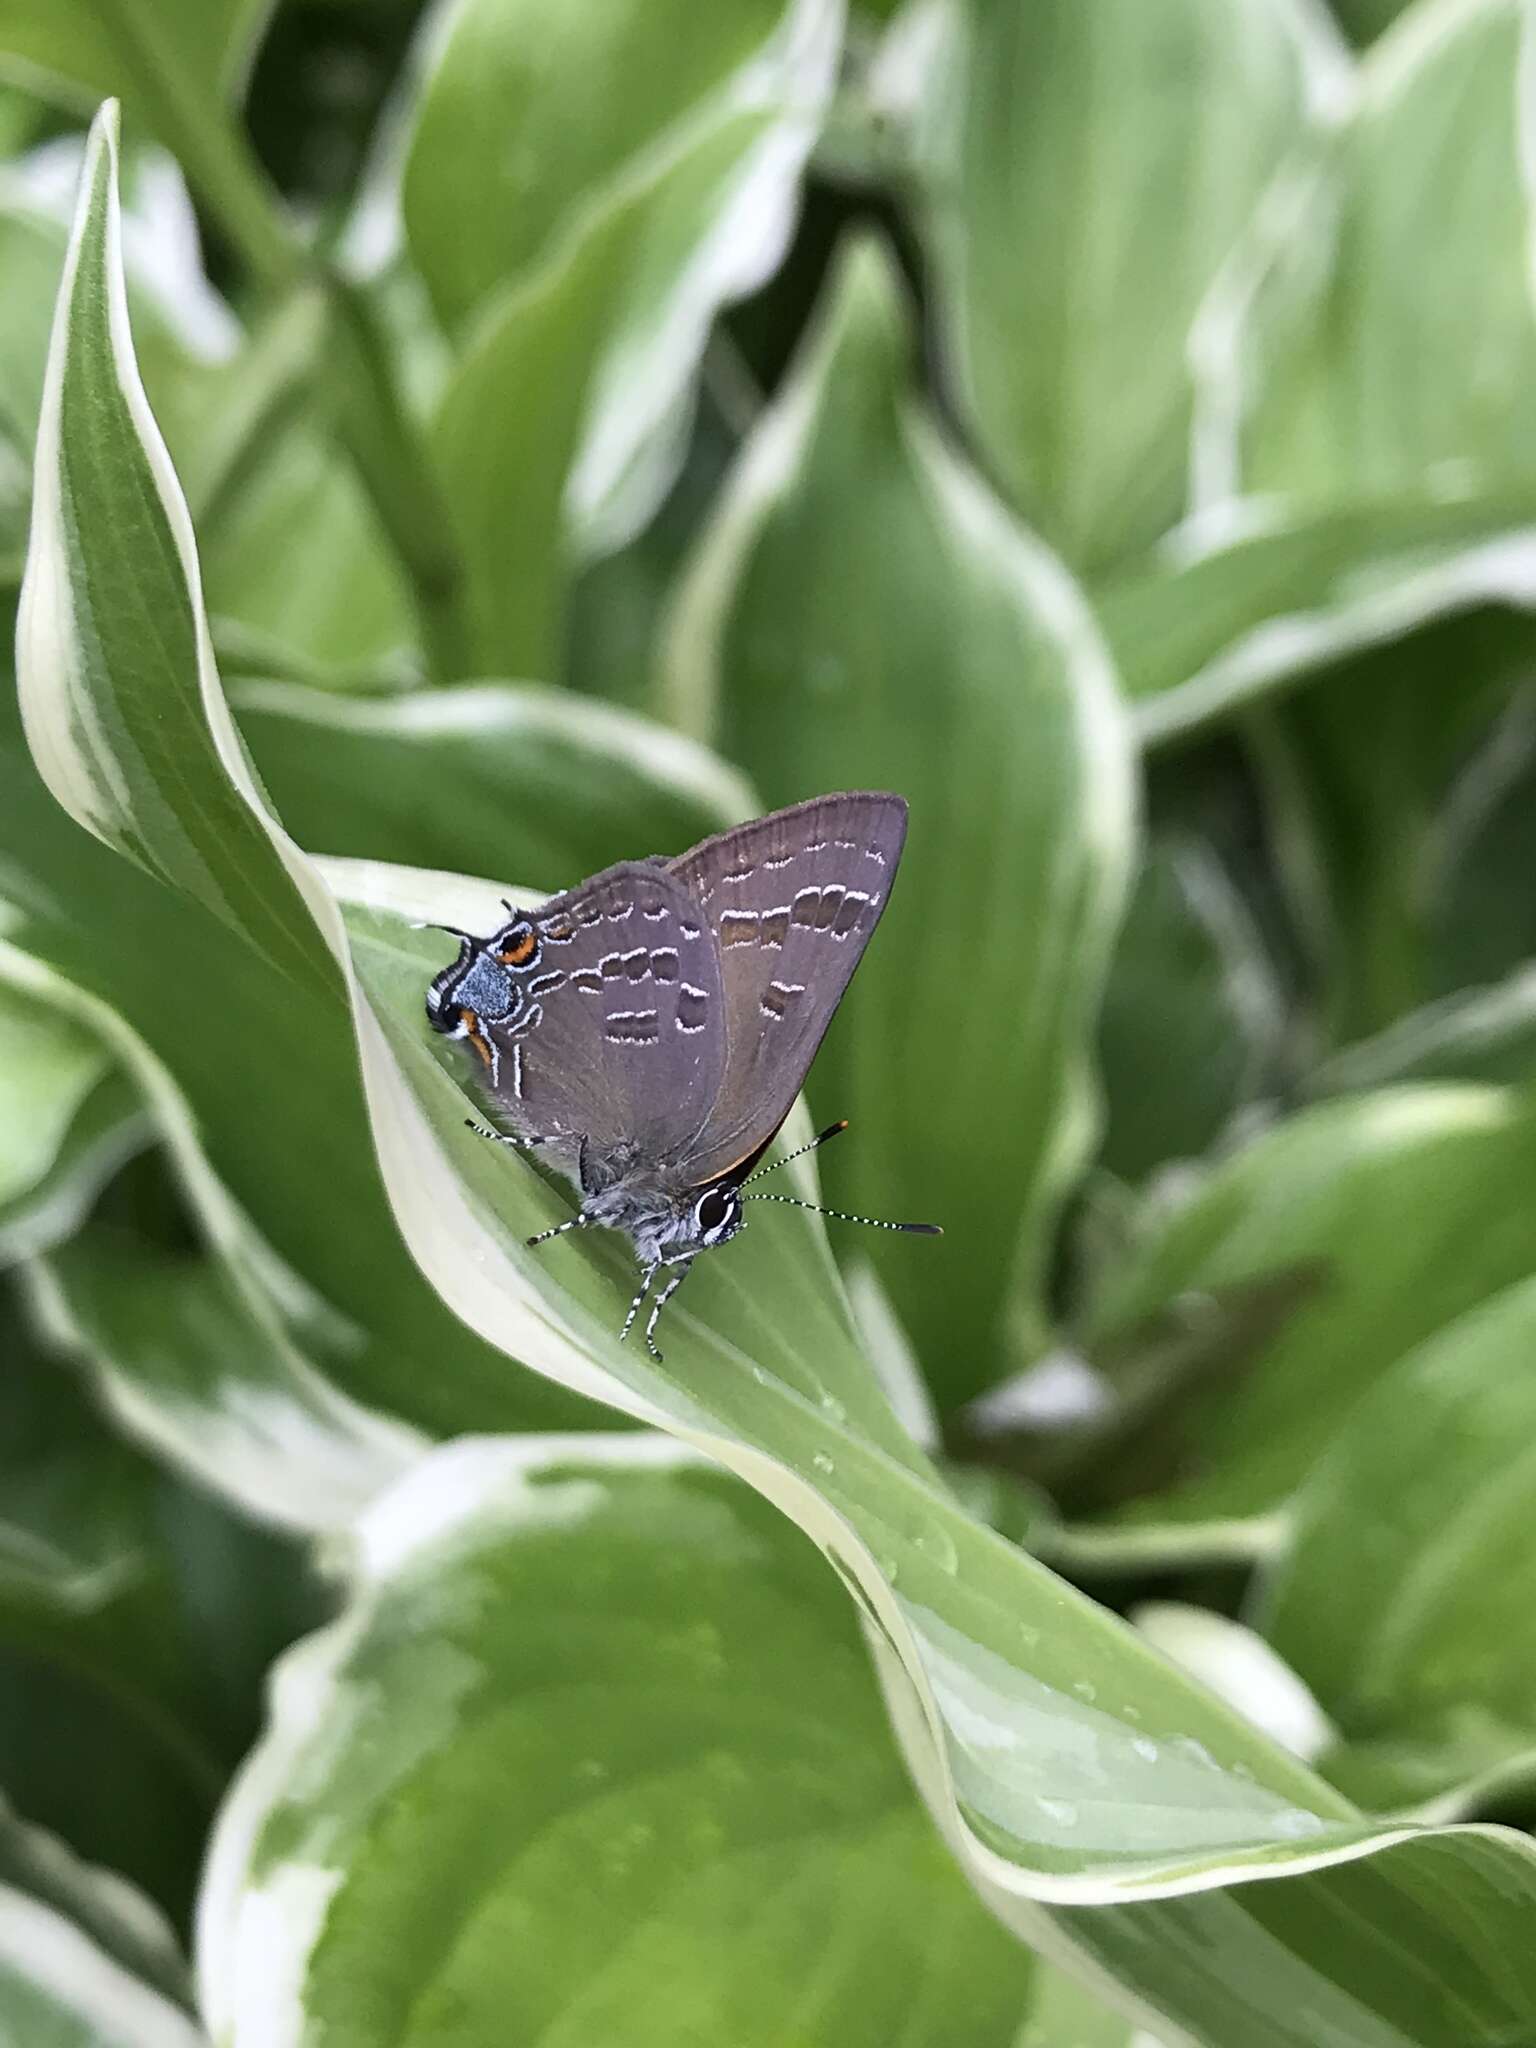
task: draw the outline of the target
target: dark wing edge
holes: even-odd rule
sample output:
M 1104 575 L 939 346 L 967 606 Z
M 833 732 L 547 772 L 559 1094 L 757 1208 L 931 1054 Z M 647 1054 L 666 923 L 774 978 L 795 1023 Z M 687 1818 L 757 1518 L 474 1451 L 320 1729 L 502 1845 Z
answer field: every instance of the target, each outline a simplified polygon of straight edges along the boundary
M 786 1118 L 883 911 L 904 845 L 908 813 L 904 798 L 886 792 L 844 792 L 811 799 L 705 840 L 670 865 L 702 903 L 720 960 L 728 1029 L 725 1070 L 717 1097 L 686 1162 L 690 1184 L 701 1185 L 746 1169 L 759 1157 Z M 802 895 L 822 896 L 822 921 L 815 925 L 796 922 Z M 825 908 L 836 903 L 835 938 Z M 749 937 L 755 920 L 759 942 Z

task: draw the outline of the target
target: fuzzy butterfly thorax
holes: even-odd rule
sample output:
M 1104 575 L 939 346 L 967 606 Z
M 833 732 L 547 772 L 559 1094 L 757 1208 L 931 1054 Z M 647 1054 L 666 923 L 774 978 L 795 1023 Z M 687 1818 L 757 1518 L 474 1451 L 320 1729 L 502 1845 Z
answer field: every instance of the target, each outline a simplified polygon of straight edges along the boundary
M 646 1275 L 624 1331 L 659 1271 L 670 1269 L 646 1328 L 649 1341 L 661 1307 L 699 1252 L 725 1243 L 742 1227 L 744 1198 L 740 1192 L 785 1119 L 888 899 L 906 832 L 906 805 L 898 795 L 845 794 L 818 798 L 717 835 L 675 859 L 620 862 L 532 911 L 509 908 L 508 922 L 484 937 L 461 932 L 459 957 L 431 981 L 425 1005 L 433 1028 L 471 1048 L 480 1086 L 502 1128 L 485 1135 L 540 1152 L 574 1181 L 580 1212 L 555 1232 L 597 1224 L 628 1234 Z

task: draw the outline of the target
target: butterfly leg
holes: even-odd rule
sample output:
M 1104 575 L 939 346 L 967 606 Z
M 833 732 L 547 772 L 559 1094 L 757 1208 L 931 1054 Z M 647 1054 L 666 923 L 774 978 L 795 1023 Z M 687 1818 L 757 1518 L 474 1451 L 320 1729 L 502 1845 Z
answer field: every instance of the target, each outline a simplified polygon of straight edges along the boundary
M 579 1213 L 559 1224 L 527 1238 L 524 1243 L 530 1248 L 536 1247 L 567 1232 L 588 1226 L 589 1218 L 583 1213 Z
M 640 1287 L 631 1303 L 622 1327 L 619 1342 L 625 1341 L 649 1289 L 659 1268 L 659 1261 L 652 1263 L 645 1269 Z
M 544 1138 L 536 1136 L 514 1136 L 496 1130 L 474 1119 L 466 1118 L 465 1125 L 480 1137 L 516 1149 L 534 1149 L 547 1142 Z
M 677 1269 L 656 1296 L 647 1322 L 645 1334 L 648 1348 L 657 1362 L 664 1362 L 663 1357 L 655 1343 L 653 1334 L 663 1307 L 686 1277 L 694 1255 L 690 1254 L 687 1258 L 667 1263 Z

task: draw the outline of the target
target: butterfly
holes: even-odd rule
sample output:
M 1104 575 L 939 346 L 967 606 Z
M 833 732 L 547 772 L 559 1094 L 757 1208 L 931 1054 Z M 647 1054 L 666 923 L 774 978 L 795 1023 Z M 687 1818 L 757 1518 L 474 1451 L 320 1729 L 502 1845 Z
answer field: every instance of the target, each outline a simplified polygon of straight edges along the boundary
M 530 911 L 507 904 L 508 921 L 485 937 L 442 926 L 461 941 L 458 958 L 434 977 L 425 996 L 429 1024 L 473 1053 L 480 1085 L 506 1130 L 470 1122 L 484 1137 L 549 1158 L 577 1188 L 581 1206 L 571 1218 L 527 1241 L 534 1246 L 571 1230 L 602 1225 L 628 1234 L 643 1275 L 620 1334 L 625 1337 L 660 1277 L 644 1334 L 653 1357 L 658 1316 L 701 1252 L 724 1245 L 742 1229 L 747 1201 L 799 1202 L 793 1196 L 744 1193 L 788 1113 L 890 895 L 906 834 L 907 804 L 896 794 L 844 793 L 803 802 L 707 839 L 679 857 L 622 861 Z M 823 1212 L 847 1220 L 933 1236 L 937 1227 Z M 838 1122 L 802 1152 L 847 1128 Z

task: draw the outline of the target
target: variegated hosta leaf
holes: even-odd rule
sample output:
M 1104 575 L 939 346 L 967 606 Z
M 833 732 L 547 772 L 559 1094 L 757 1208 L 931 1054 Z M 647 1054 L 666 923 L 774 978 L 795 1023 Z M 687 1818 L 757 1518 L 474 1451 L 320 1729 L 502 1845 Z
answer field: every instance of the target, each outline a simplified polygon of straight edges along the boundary
M 1134 1181 L 1166 1162 L 1199 1157 L 1216 1142 L 1234 1114 L 1264 1088 L 1272 1072 L 1284 1023 L 1283 1001 L 1276 974 L 1249 910 L 1212 847 L 1191 832 L 1156 835 L 1138 875 L 1110 965 L 1098 1035 L 1106 1104 L 1099 1166 Z
M 1521 102 L 1521 0 L 1421 0 L 1362 61 L 1357 108 L 1299 213 L 1255 238 L 1252 274 L 1238 285 L 1224 334 L 1205 362 L 1212 491 L 1226 487 L 1311 508 L 1380 503 L 1406 491 L 1465 501 L 1536 481 L 1536 317 L 1528 289 L 1529 196 L 1523 170 L 1530 110 Z M 1436 250 L 1435 289 L 1425 289 L 1425 249 Z
M 1536 495 L 1508 486 L 1493 495 L 1438 501 L 1423 491 L 1405 489 L 1384 503 L 1261 518 L 1257 531 L 1219 542 L 1197 530 L 1173 537 L 1159 554 L 1110 579 L 1095 591 L 1096 606 L 1143 742 L 1157 746 L 1211 725 L 1360 650 L 1385 646 L 1428 621 L 1493 602 L 1526 602 L 1536 589 Z
M 1113 2010 L 1082 1985 L 1058 1971 L 1042 1966 L 1038 1972 L 1027 2023 L 1015 2048 L 1163 2048 L 1163 2038 Z
M 214 98 L 240 89 L 272 0 L 160 0 L 147 12 L 124 0 L 7 0 L 0 10 L 0 71 L 9 59 L 52 78 L 93 102 L 105 94 L 122 95 L 137 112 L 156 110 L 173 79 Z
M 1009 1333 L 1026 1354 L 1044 1340 L 1042 1290 L 1057 1210 L 1092 1141 L 1095 1115 L 1086 1053 L 1125 883 L 1133 805 L 1128 736 L 1105 655 L 1080 594 L 1057 562 L 1013 522 L 907 389 L 907 310 L 886 257 L 861 243 L 835 268 L 828 307 L 797 371 L 743 453 L 728 496 L 704 540 L 672 622 L 669 688 L 676 713 L 747 765 L 766 801 L 785 802 L 819 788 L 892 788 L 909 798 L 912 822 L 890 910 L 811 1082 L 819 1112 L 852 1119 L 857 1149 L 824 1169 L 838 1207 L 908 1217 L 937 1219 L 949 1234 L 937 1261 L 903 1240 L 879 1245 L 880 1271 L 931 1379 L 946 1399 L 976 1393 L 1007 1364 Z
M 1322 1758 L 1323 1769 L 1375 1806 L 1434 1802 L 1438 1812 L 1460 1811 L 1536 1767 L 1529 1534 L 1536 1396 L 1530 1363 L 1536 1344 L 1536 1281 L 1527 1279 L 1460 1318 L 1398 1362 L 1346 1421 L 1294 1501 L 1288 1549 L 1267 1574 L 1252 1618 L 1310 1682 L 1339 1724 L 1339 1746 Z
M 1298 0 L 1037 0 L 1020 7 L 984 0 L 935 0 L 908 9 L 884 58 L 888 92 L 913 99 L 938 303 L 967 411 L 984 448 L 1024 513 L 1077 569 L 1095 574 L 1151 546 L 1185 510 L 1192 399 L 1189 338 L 1204 297 L 1269 189 L 1347 85 L 1347 60 L 1323 13 Z
M 294 685 L 251 683 L 233 692 L 243 731 L 284 822 L 316 852 L 451 868 L 496 857 L 516 876 L 564 887 L 649 843 L 680 848 L 755 813 L 755 798 L 745 782 L 705 748 L 650 721 L 565 691 L 533 685 L 478 684 L 357 700 Z
M 355 1535 L 354 1587 L 340 1621 L 278 1667 L 271 1724 L 220 1820 L 198 1930 L 204 2011 L 222 2048 L 426 2042 L 447 2025 L 459 2048 L 523 2039 L 622 2048 L 712 2040 L 738 2047 L 1011 2048 L 1030 1977 L 1030 1961 L 970 1895 L 923 1816 L 894 1752 L 849 1608 L 813 1550 L 747 1490 L 662 1439 L 471 1439 L 440 1450 L 364 1518 Z
M 370 662 L 409 672 L 414 627 L 405 583 L 354 472 L 341 460 L 332 441 L 302 415 L 268 433 L 238 491 L 225 497 L 207 541 L 208 602 L 221 629 L 236 626 L 255 643 L 270 642 L 272 655 L 253 655 L 257 673 L 266 673 L 275 660 L 316 666 L 332 674 Z M 238 400 L 241 364 L 226 373 Z
M 1526 698 L 1536 627 L 1526 615 L 1487 610 L 1447 620 L 1333 670 L 1250 728 L 1251 756 L 1270 818 L 1278 872 L 1309 954 L 1322 1044 L 1335 1047 L 1381 1031 L 1436 994 L 1498 977 L 1530 954 L 1536 935 L 1523 903 L 1529 858 L 1520 770 L 1531 719 Z M 1495 829 L 1482 858 L 1481 831 L 1501 813 L 1514 828 L 1502 847 Z
M 283 1526 L 314 1530 L 343 1522 L 417 1454 L 424 1441 L 415 1431 L 357 1405 L 317 1370 L 291 1324 L 311 1318 L 315 1307 L 279 1269 L 213 1171 L 198 1139 L 187 1102 L 154 1052 L 110 1006 L 12 945 L 0 944 L 0 990 L 36 1027 L 47 1023 L 52 1046 L 116 1081 L 115 1098 L 129 1107 L 132 1123 L 111 1127 L 77 1155 L 77 1181 L 52 1184 L 70 1222 L 129 1143 L 163 1145 L 206 1246 L 199 1255 L 174 1258 L 92 1233 L 32 1260 L 26 1271 L 33 1298 L 52 1340 L 87 1363 L 106 1401 L 133 1435 L 255 1515 Z M 42 1253 L 38 1210 L 28 1205 L 18 1219 Z
M 842 19 L 840 0 L 793 0 L 772 61 L 748 67 L 748 82 L 634 164 L 542 259 L 481 309 L 442 400 L 434 440 L 466 557 L 472 652 L 482 672 L 549 677 L 560 674 L 566 588 L 578 563 L 630 539 L 654 509 L 681 464 L 695 370 L 716 311 L 761 283 L 776 263 L 790 234 L 801 171 L 831 87 Z
M 185 1974 L 171 1929 L 148 1899 L 115 1873 L 82 1863 L 58 1837 L 25 1822 L 0 1801 L 0 2036 L 8 2042 L 63 2048 L 200 2048 L 206 2038 L 186 2008 Z
M 599 210 L 645 161 L 669 153 L 685 130 L 705 128 L 726 109 L 788 86 L 814 96 L 822 84 L 796 69 L 808 61 L 823 67 L 836 47 L 840 9 L 824 0 L 720 0 L 702 13 L 687 0 L 611 0 L 601 7 L 572 9 L 556 0 L 457 0 L 436 24 L 404 173 L 403 202 L 410 249 L 446 327 L 460 326 L 488 296 L 534 266 L 581 217 Z
M 252 1733 L 254 1694 L 270 1657 L 326 1611 L 297 1553 L 178 1482 L 108 1427 L 75 1376 L 44 1354 L 10 1287 L 0 1298 L 0 1657 L 0 1782 L 24 1792 L 31 1816 L 65 1833 L 81 1851 L 124 1871 L 179 1915 L 191 1896 L 214 1804 Z M 4 1881 L 6 1833 L 0 1825 L 0 1881 Z M 217 1344 L 218 1328 L 206 1328 L 203 1342 Z
M 1105 623 L 1148 738 L 1172 737 L 1360 648 L 1379 645 L 1432 618 L 1495 600 L 1529 606 L 1536 588 L 1536 323 L 1528 290 L 1530 109 L 1524 94 L 1520 0 L 1420 0 L 1362 59 L 1350 118 L 1279 204 L 1267 205 L 1202 313 L 1193 350 L 1201 394 L 1194 443 L 1197 516 L 1162 555 L 1114 577 L 1102 592 Z M 1432 289 L 1424 269 L 1424 250 L 1436 251 Z
M 1148 737 L 1172 736 L 1360 647 L 1376 645 L 1439 615 L 1501 600 L 1528 606 L 1536 589 L 1536 323 L 1528 289 L 1530 111 L 1519 91 L 1523 29 L 1519 0 L 1420 0 L 1362 60 L 1350 119 L 1280 204 L 1266 207 L 1203 313 L 1194 348 L 1200 394 L 1194 441 L 1195 519 L 1160 561 L 1139 565 L 1104 592 L 1106 620 Z M 1432 290 L 1422 264 L 1425 248 L 1438 251 Z
M 73 1230 L 101 1184 L 149 1135 L 132 1087 L 125 1085 L 100 1041 L 51 1005 L 40 1005 L 0 979 L 0 1265 L 39 1250 Z
M 1122 1624 L 963 1513 L 894 1420 L 858 1354 L 823 1241 L 808 1217 L 754 1229 L 699 1269 L 670 1324 L 665 1365 L 616 1341 L 631 1281 L 616 1247 L 566 1237 L 541 1260 L 522 1241 L 568 1206 L 533 1170 L 464 1133 L 465 1098 L 421 1018 L 421 983 L 444 951 L 410 922 L 429 908 L 453 922 L 488 911 L 496 886 L 416 871 L 317 867 L 269 816 L 207 660 L 154 697 L 164 743 L 157 752 L 82 750 L 68 732 L 73 708 L 106 678 L 71 668 L 74 634 L 49 635 L 36 597 L 22 676 L 31 716 L 66 792 L 87 815 L 104 807 L 103 775 L 160 862 L 162 836 L 216 859 L 223 801 L 238 796 L 294 887 L 270 903 L 284 920 L 308 913 L 347 982 L 382 1168 L 403 1237 L 446 1301 L 485 1338 L 552 1377 L 670 1431 L 754 1485 L 833 1557 L 862 1605 L 909 1764 L 974 1882 L 1017 1930 L 1098 1966 L 1209 2039 L 1247 2034 L 1260 2047 L 1297 2041 L 1296 2014 L 1305 2011 L 1310 2043 L 1345 2038 L 1343 2017 L 1369 2002 L 1409 2041 L 1466 2048 L 1468 2013 L 1485 2040 L 1532 2012 L 1529 1927 L 1536 1866 L 1525 1838 L 1492 1827 L 1443 1836 L 1370 1825 L 1320 1781 L 1139 1642 Z M 131 555 L 144 602 L 188 611 L 203 649 L 194 544 L 174 477 L 138 394 L 105 227 L 113 205 L 110 114 L 100 131 L 83 193 L 78 261 L 58 320 L 54 373 L 64 393 L 88 394 L 123 468 L 98 517 L 84 498 L 67 546 L 42 522 L 30 577 L 68 617 L 104 572 L 127 575 L 136 529 L 106 516 L 128 490 L 157 506 L 170 548 Z M 1406 1988 L 1385 1972 L 1387 1928 L 1395 1944 L 1450 1883 L 1470 1900 L 1465 1920 L 1423 1936 L 1428 1982 Z M 53 411 L 39 469 L 67 469 L 74 407 Z M 110 668 L 118 693 L 157 688 L 130 660 Z M 1041 1901 L 1105 1904 L 1106 1911 L 1042 1917 Z M 96 618 L 107 638 L 135 629 L 133 609 Z M 219 804 L 200 785 L 212 752 L 221 775 Z M 1204 1887 L 1294 1874 L 1204 1898 Z M 115 311 L 106 329 L 88 310 L 104 299 Z
M 1257 1515 L 1282 1506 L 1361 1395 L 1412 1345 L 1486 1297 L 1536 1269 L 1536 1116 L 1527 1097 L 1510 1089 L 1448 1086 L 1397 1089 L 1322 1104 L 1262 1134 L 1209 1173 L 1110 1276 L 1088 1322 L 1088 1347 L 1124 1376 L 1146 1353 L 1183 1332 L 1204 1340 L 1210 1365 L 1188 1408 L 1184 1454 L 1164 1477 L 1165 1498 L 1137 1501 L 1132 1518 L 1202 1523 Z
M 189 1971 L 172 1928 L 149 1899 L 113 1872 L 82 1861 L 62 1839 L 24 1819 L 0 1797 L 0 1882 L 50 1907 L 78 1925 L 104 1953 L 178 2005 L 187 2003 L 190 1990 Z
M 1501 983 L 1448 996 L 1407 1015 L 1373 1036 L 1341 1050 L 1307 1075 L 1307 1092 L 1319 1097 L 1390 1086 L 1409 1081 L 1465 1080 L 1521 1083 L 1536 1077 L 1536 967 L 1524 966 Z

